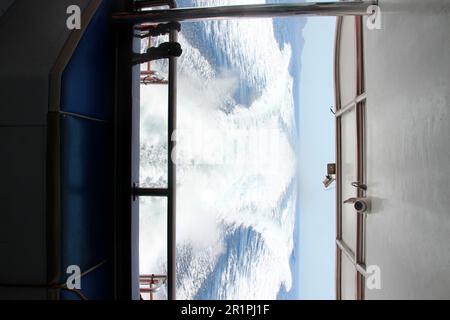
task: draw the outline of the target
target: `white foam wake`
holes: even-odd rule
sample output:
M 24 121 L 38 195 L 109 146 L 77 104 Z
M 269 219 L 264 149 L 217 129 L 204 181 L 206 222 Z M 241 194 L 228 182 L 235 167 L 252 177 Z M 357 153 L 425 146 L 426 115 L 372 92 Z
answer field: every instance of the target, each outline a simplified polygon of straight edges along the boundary
M 293 79 L 287 71 L 291 53 L 288 45 L 281 51 L 274 43 L 272 20 L 258 20 L 209 23 L 207 30 L 219 45 L 224 46 L 234 65 L 241 73 L 222 72 L 214 69 L 196 48 L 192 47 L 181 34 L 180 39 L 184 52 L 179 62 L 177 157 L 177 188 L 178 298 L 274 299 L 282 283 L 289 289 L 291 285 L 291 274 L 289 260 L 293 247 L 293 231 L 295 219 L 295 197 L 291 196 L 283 203 L 295 170 L 295 155 L 289 143 L 289 130 L 294 126 Z M 164 182 L 164 159 L 155 155 L 158 148 L 164 149 L 165 143 L 157 132 L 165 132 L 165 103 L 168 93 L 160 87 L 142 87 L 141 137 L 143 144 L 141 170 L 141 180 L 147 179 L 148 185 Z M 164 233 L 165 207 L 155 200 L 146 200 L 141 204 L 140 273 L 164 272 L 165 266 Z M 238 78 L 244 77 L 254 86 L 259 86 L 262 93 L 248 106 L 233 105 L 231 113 L 224 113 L 224 104 L 232 104 Z

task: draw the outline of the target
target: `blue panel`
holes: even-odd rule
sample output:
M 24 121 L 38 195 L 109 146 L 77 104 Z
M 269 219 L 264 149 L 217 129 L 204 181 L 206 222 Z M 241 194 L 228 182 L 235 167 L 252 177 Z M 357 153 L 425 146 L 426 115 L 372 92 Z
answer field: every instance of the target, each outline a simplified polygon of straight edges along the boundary
M 81 278 L 81 291 L 89 299 L 113 299 L 113 209 L 113 161 L 112 148 L 113 142 L 112 125 L 105 122 L 94 121 L 72 116 L 62 115 L 60 119 L 61 175 L 61 248 L 62 261 L 60 282 L 64 282 L 67 277 L 66 268 L 70 265 L 78 265 L 82 272 L 107 259 L 108 263 Z M 100 119 L 111 120 L 113 113 L 113 56 L 111 27 L 109 22 L 110 12 L 110 1 L 104 0 L 90 22 L 63 73 L 61 83 L 61 110 Z M 61 291 L 61 299 L 79 299 L 74 293 Z
M 61 83 L 61 110 L 98 118 L 103 119 L 110 119 L 112 115 L 113 81 L 113 56 L 114 52 L 112 44 L 112 36 L 109 21 L 110 16 L 109 5 L 109 1 L 105 0 L 92 18 L 75 51 L 63 73 Z
M 111 124 L 87 120 L 69 116 L 62 116 L 60 121 L 61 133 L 61 219 L 62 245 L 61 249 L 62 259 L 61 282 L 67 277 L 66 271 L 67 265 L 77 265 L 84 271 L 107 259 L 111 267 L 113 244 L 112 176 Z M 113 282 L 111 269 L 107 264 L 82 279 L 82 292 L 90 299 L 112 298 L 113 288 Z M 62 293 L 62 297 L 68 299 L 75 296 L 71 293 Z

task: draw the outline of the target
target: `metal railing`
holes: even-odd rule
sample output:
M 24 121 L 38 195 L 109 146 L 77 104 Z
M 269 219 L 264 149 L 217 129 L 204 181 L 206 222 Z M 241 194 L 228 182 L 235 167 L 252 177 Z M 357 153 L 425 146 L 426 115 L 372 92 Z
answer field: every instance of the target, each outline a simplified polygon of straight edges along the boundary
M 313 2 L 297 3 L 267 4 L 244 5 L 221 6 L 186 8 L 176 8 L 146 11 L 118 13 L 113 15 L 113 21 L 119 23 L 138 24 L 148 22 L 158 23 L 162 22 L 179 21 L 195 21 L 209 19 L 251 18 L 272 17 L 295 16 L 301 15 L 306 16 L 343 16 L 352 15 L 357 16 L 370 15 L 367 11 L 370 6 L 379 3 L 375 0 L 369 1 L 354 1 L 342 2 L 338 1 L 317 3 Z
M 341 159 L 342 155 L 342 125 L 341 121 L 343 116 L 348 112 L 356 108 L 356 159 L 356 173 L 359 186 L 365 181 L 364 170 L 365 161 L 364 148 L 364 105 L 367 99 L 367 95 L 364 89 L 364 71 L 362 47 L 363 42 L 362 25 L 362 18 L 355 18 L 356 50 L 356 96 L 348 103 L 342 106 L 340 97 L 341 93 L 340 78 L 340 66 L 339 62 L 341 46 L 342 18 L 339 18 L 337 22 L 335 41 L 335 62 L 334 60 L 336 111 L 335 109 L 336 127 L 336 167 L 337 171 L 336 208 L 336 245 L 337 249 L 336 258 L 336 299 L 342 299 L 342 254 L 345 255 L 356 270 L 356 294 L 355 298 L 358 300 L 364 299 L 364 279 L 366 275 L 365 256 L 365 218 L 363 214 L 357 214 L 355 209 L 356 221 L 356 247 L 354 253 L 345 242 L 343 238 L 343 229 L 342 206 L 344 202 L 342 198 L 342 163 Z M 357 197 L 365 197 L 365 188 L 357 187 Z
M 340 117 L 345 113 L 351 110 L 357 106 L 360 103 L 366 100 L 367 96 L 365 92 L 358 96 L 350 102 L 345 105 L 345 106 L 340 108 L 340 109 L 335 111 L 335 117 Z
M 168 83 L 168 79 L 158 76 L 158 72 L 152 69 L 150 60 L 145 65 L 145 70 L 141 66 L 140 77 L 140 83 L 146 85 L 154 84 L 167 85 Z M 134 36 L 139 36 L 142 40 L 147 39 L 146 49 L 151 48 L 152 44 L 152 37 L 153 37 L 149 31 L 157 24 L 154 23 L 143 23 L 133 28 L 137 32 Z M 170 8 L 175 6 L 174 1 L 155 0 L 157 1 L 136 1 L 134 5 L 136 11 L 141 11 L 151 7 L 160 7 L 165 6 Z M 145 33 L 148 32 L 148 34 Z
M 350 262 L 356 269 L 356 270 L 364 276 L 366 275 L 366 268 L 365 264 L 357 262 L 356 257 L 354 253 L 345 242 L 341 239 L 336 239 L 336 244 L 341 252 L 342 252 L 346 255 Z
M 147 275 L 143 274 L 145 275 L 140 275 L 139 280 L 139 287 L 141 295 L 141 299 L 143 299 L 142 293 L 143 294 L 149 294 L 149 300 L 154 300 L 154 295 L 158 292 L 159 292 L 163 285 L 166 283 L 167 277 L 166 275 L 157 275 L 155 274 Z
M 164 83 L 168 85 L 168 129 L 167 133 L 168 139 L 168 177 L 167 188 L 142 188 L 137 185 L 133 186 L 132 193 L 134 199 L 144 196 L 163 197 L 167 197 L 167 273 L 164 282 L 160 285 L 167 284 L 167 295 L 169 300 L 176 300 L 176 167 L 171 158 L 172 152 L 175 148 L 175 141 L 172 136 L 176 129 L 177 76 L 177 57 L 169 57 L 168 76 L 168 80 Z M 167 5 L 172 8 L 176 5 L 174 1 L 140 1 L 135 3 L 135 7 L 141 10 L 147 8 L 157 6 Z M 169 34 L 169 42 L 177 42 L 177 30 L 172 30 Z M 140 287 L 141 293 L 148 292 L 149 289 Z M 145 278 L 145 276 L 141 276 L 141 280 Z M 149 12 L 147 11 L 139 11 L 142 12 Z

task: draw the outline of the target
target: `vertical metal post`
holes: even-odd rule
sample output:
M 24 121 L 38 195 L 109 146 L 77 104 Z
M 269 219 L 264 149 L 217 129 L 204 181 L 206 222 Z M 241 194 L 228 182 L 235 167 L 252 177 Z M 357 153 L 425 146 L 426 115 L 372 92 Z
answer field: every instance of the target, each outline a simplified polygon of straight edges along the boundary
M 364 174 L 364 103 L 365 99 L 356 104 L 357 149 L 357 181 L 360 183 L 365 183 Z M 357 68 L 356 66 L 356 93 L 357 97 L 364 95 L 365 90 L 364 83 L 364 72 L 363 49 L 363 35 L 362 31 L 363 25 L 363 21 L 361 17 L 356 17 L 355 20 L 356 46 Z M 357 225 L 356 246 L 355 259 L 357 264 L 364 264 L 365 260 L 364 253 L 364 247 L 365 237 L 364 232 L 365 218 L 363 214 L 357 214 Z M 357 290 L 356 300 L 364 300 L 364 275 L 358 271 L 356 280 Z M 364 197 L 365 192 L 362 188 L 357 188 L 357 197 Z
M 176 159 L 172 159 L 172 153 L 174 153 L 176 144 L 175 138 L 175 134 L 177 118 L 176 110 L 177 108 L 177 76 L 176 57 L 171 57 L 169 60 L 169 71 L 168 94 L 168 174 L 167 223 L 167 234 L 168 238 L 167 247 L 167 274 L 168 300 L 176 300 L 176 162 L 175 164 Z M 171 42 L 177 42 L 177 31 L 171 31 L 169 38 Z

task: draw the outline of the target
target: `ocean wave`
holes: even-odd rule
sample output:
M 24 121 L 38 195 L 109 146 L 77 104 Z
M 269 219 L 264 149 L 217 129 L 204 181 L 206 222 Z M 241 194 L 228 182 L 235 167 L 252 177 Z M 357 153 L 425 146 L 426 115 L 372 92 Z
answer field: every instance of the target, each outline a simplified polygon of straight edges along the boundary
M 216 48 L 195 46 L 182 33 L 179 38 L 184 52 L 179 60 L 177 157 L 177 299 L 274 299 L 282 285 L 289 290 L 292 280 L 289 261 L 293 248 L 293 232 L 295 220 L 295 188 L 290 188 L 295 175 L 295 154 L 290 143 L 290 136 L 294 123 L 293 79 L 288 70 L 291 54 L 289 44 L 281 48 L 272 45 L 275 41 L 272 21 L 268 19 L 204 22 L 196 30 L 212 38 Z M 141 179 L 149 183 L 164 183 L 166 159 L 154 155 L 155 150 L 167 144 L 154 129 L 162 127 L 167 92 L 158 88 L 142 87 L 141 136 L 143 144 L 141 152 Z M 165 205 L 154 201 L 141 202 L 140 268 L 142 273 L 165 272 L 165 250 L 153 248 L 157 244 L 164 248 L 164 231 L 165 215 Z M 240 103 L 235 94 L 243 81 L 258 93 L 249 100 L 247 105 Z M 219 48 L 226 57 L 229 68 L 225 71 L 203 52 Z M 150 234 L 145 231 L 152 226 Z M 211 1 L 218 4 L 225 1 Z

